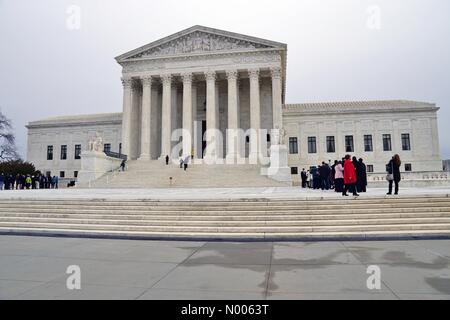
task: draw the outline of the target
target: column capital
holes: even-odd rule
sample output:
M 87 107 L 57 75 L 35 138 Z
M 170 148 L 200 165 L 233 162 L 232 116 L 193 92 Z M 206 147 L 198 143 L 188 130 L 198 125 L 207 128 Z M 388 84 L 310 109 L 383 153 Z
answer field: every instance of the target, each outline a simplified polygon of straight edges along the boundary
M 150 76 L 144 76 L 146 77 L 141 77 L 142 85 L 148 87 L 149 87 L 153 84 L 153 80 L 155 80 Z
M 161 75 L 161 77 L 163 85 L 170 85 L 172 82 L 172 75 L 170 74 L 165 74 Z
M 192 84 L 193 80 L 193 74 L 191 73 L 184 73 L 180 76 L 182 76 L 182 80 L 184 84 L 190 84 L 188 83 Z
M 215 81 L 217 77 L 217 75 L 215 71 L 207 71 L 206 73 L 205 71 L 206 80 L 209 81 Z
M 253 69 L 249 69 L 248 72 L 250 79 L 259 79 L 260 72 L 261 71 L 257 68 Z
M 229 81 L 233 81 L 238 80 L 239 76 L 238 71 L 236 70 L 227 70 L 226 73 L 227 78 Z
M 121 77 L 121 81 L 124 88 L 130 89 L 132 87 L 132 83 L 133 83 L 132 79 L 127 77 L 123 77 L 122 79 Z
M 131 86 L 133 90 L 139 90 L 141 86 L 138 80 L 133 80 L 132 82 L 132 86 Z
M 281 72 L 282 72 L 281 68 L 277 67 L 273 67 L 275 68 L 271 68 L 270 70 L 272 77 L 272 78 L 276 79 L 280 79 L 281 77 Z

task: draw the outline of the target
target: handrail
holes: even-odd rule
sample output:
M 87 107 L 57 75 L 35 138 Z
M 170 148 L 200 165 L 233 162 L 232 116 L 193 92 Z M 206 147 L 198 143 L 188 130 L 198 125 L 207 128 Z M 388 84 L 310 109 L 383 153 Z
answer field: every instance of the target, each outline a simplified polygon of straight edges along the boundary
M 128 157 L 128 156 L 123 154 L 109 151 L 104 151 L 105 154 L 110 157 L 120 159 L 127 161 Z

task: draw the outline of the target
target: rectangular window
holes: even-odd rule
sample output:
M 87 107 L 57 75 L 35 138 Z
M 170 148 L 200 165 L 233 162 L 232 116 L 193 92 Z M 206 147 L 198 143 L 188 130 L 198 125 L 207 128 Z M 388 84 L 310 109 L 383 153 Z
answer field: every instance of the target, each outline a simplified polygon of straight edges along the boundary
M 298 139 L 295 137 L 290 137 L 289 140 L 289 150 L 290 154 L 298 154 Z
M 346 152 L 354 152 L 354 145 L 353 136 L 345 136 L 345 146 Z
M 77 178 L 78 176 L 78 171 L 74 171 L 74 178 Z
M 104 144 L 104 152 L 111 152 L 111 144 Z
M 61 155 L 60 159 L 63 160 L 67 160 L 67 145 L 62 145 L 61 148 Z
M 367 165 L 367 172 L 369 173 L 373 173 L 374 171 L 374 166 L 372 165 Z
M 65 171 L 60 171 L 60 178 L 65 178 Z
M 298 173 L 298 167 L 291 167 L 291 174 L 293 175 L 297 175 Z
M 75 145 L 75 159 L 77 160 L 81 159 L 81 145 Z
M 410 164 L 405 164 L 405 171 L 407 172 L 411 172 L 412 170 L 412 165 Z
M 308 137 L 308 153 L 313 154 L 317 153 L 316 142 L 316 137 Z
M 402 134 L 402 150 L 405 151 L 410 151 L 411 149 L 410 139 L 410 135 L 408 134 Z
M 383 134 L 383 150 L 386 151 L 392 151 L 391 136 L 390 134 Z
M 327 146 L 327 153 L 335 153 L 335 137 L 333 136 L 327 136 L 326 140 Z
M 365 152 L 373 152 L 373 142 L 372 135 L 364 135 L 364 148 Z
M 53 160 L 53 146 L 48 146 L 47 149 L 47 160 Z

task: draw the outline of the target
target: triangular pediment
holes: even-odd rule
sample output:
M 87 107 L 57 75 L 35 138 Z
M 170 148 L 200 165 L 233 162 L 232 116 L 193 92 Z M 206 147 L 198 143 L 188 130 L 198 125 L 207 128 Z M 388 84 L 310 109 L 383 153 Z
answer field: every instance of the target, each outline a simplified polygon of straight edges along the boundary
M 222 51 L 243 51 L 261 49 L 279 48 L 281 49 L 287 47 L 284 44 L 225 31 L 200 26 L 196 26 L 149 44 L 120 56 L 116 58 L 119 62 L 127 60 L 145 58 L 153 58 L 178 55 L 185 55 L 199 53 L 214 53 Z

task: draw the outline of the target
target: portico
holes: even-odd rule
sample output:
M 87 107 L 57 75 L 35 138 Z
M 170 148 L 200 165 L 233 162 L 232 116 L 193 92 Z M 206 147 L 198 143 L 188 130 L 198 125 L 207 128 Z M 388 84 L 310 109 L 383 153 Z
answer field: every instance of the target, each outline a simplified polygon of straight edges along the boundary
M 286 54 L 286 45 L 200 26 L 196 26 L 115 58 L 123 67 L 123 105 L 122 152 L 132 159 L 148 160 L 162 158 L 168 155 L 172 158 L 192 156 L 197 159 L 202 158 L 209 161 L 226 160 L 231 163 L 247 158 L 254 163 L 258 163 L 262 154 L 267 154 L 271 130 L 282 127 L 282 105 L 284 97 L 284 81 Z

